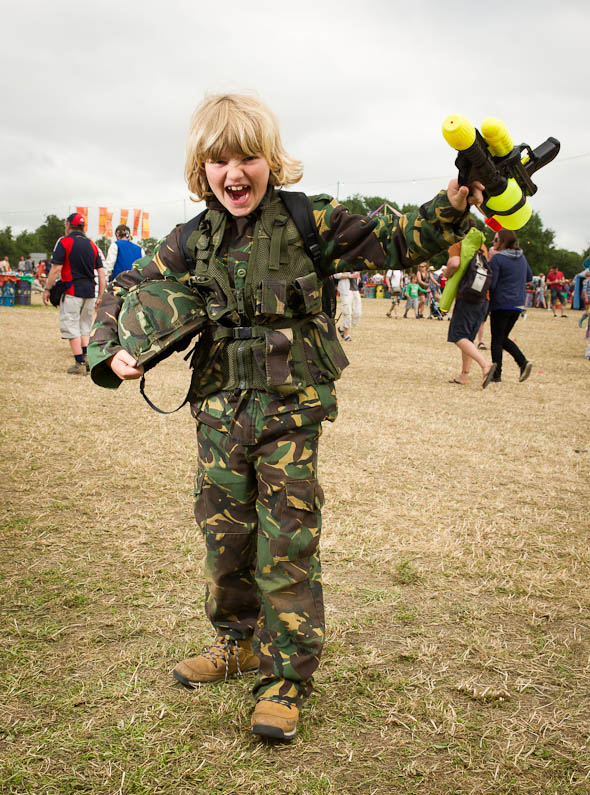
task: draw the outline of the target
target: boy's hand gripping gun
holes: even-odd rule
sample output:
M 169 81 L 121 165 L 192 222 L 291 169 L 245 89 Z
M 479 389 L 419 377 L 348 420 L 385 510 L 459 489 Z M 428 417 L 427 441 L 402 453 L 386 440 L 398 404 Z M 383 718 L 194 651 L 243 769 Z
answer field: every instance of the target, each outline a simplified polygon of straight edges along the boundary
M 532 174 L 553 160 L 559 152 L 560 142 L 552 136 L 533 150 L 526 144 L 515 145 L 504 123 L 492 117 L 487 118 L 481 125 L 481 134 L 464 116 L 454 114 L 447 117 L 443 123 L 443 136 L 450 145 L 459 152 L 455 162 L 459 172 L 458 177 L 459 184 L 468 186 L 477 179 L 485 186 L 483 203 L 481 209 L 486 217 L 486 224 L 496 231 L 503 227 L 513 230 L 521 229 L 530 219 L 532 211 L 526 197 L 535 194 L 538 188 L 531 180 Z

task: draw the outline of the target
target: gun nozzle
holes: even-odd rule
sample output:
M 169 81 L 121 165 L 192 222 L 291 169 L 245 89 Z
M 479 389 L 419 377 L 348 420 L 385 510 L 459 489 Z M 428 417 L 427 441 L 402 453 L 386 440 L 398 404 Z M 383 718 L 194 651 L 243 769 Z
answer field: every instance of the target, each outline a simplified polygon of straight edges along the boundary
M 474 128 L 467 118 L 459 114 L 450 114 L 444 121 L 442 127 L 443 136 L 449 145 L 456 150 L 461 151 L 468 149 L 474 142 L 476 137 Z
M 513 140 L 506 127 L 505 123 L 493 117 L 488 117 L 482 122 L 481 129 L 481 133 L 487 144 L 491 155 L 495 157 L 504 157 L 512 151 L 514 145 Z

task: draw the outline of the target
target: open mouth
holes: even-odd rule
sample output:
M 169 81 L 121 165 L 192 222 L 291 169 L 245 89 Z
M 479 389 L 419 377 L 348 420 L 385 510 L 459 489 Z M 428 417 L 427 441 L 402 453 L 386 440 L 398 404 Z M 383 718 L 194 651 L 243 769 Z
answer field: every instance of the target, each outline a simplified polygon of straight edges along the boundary
M 242 204 L 246 203 L 250 194 L 250 187 L 245 185 L 232 185 L 226 187 L 225 190 L 232 203 L 237 204 Z

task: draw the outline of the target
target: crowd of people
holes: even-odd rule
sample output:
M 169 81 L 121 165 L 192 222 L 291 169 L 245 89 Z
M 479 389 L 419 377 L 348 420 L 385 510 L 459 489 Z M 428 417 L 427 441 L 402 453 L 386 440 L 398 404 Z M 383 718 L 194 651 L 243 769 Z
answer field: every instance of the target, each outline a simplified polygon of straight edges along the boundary
M 509 352 L 519 367 L 519 381 L 527 380 L 532 371 L 532 365 L 509 335 L 519 317 L 526 318 L 526 309 L 532 307 L 546 309 L 556 317 L 567 317 L 566 307 L 573 308 L 575 279 L 567 279 L 556 266 L 552 266 L 546 276 L 542 272 L 534 276 L 519 246 L 516 234 L 508 230 L 500 230 L 495 236 L 490 251 L 482 241 L 480 252 L 489 263 L 492 285 L 477 308 L 462 298 L 460 289 L 452 312 L 445 316 L 451 323 L 448 340 L 458 345 L 462 353 L 462 364 L 460 374 L 450 379 L 451 383 L 462 385 L 468 384 L 471 362 L 475 361 L 482 369 L 484 387 L 502 380 L 503 351 Z M 447 263 L 437 269 L 425 262 L 420 263 L 415 272 L 390 269 L 385 273 L 348 273 L 336 275 L 341 302 L 341 320 L 338 329 L 345 342 L 352 342 L 351 330 L 360 320 L 362 310 L 361 297 L 368 287 L 383 285 L 386 290 L 385 296 L 392 300 L 385 317 L 394 319 L 407 318 L 411 312 L 416 319 L 445 319 L 440 307 L 440 299 L 447 281 L 459 267 L 461 244 L 457 243 L 449 249 Z M 587 322 L 586 338 L 590 340 L 590 267 L 584 274 L 580 288 L 580 308 L 585 309 L 579 324 Z M 485 356 L 484 329 L 489 317 L 491 333 L 491 361 Z M 405 311 L 400 316 L 400 305 L 405 300 Z M 590 341 L 585 356 L 590 360 Z
M 398 307 L 406 300 L 405 312 L 401 317 L 407 317 L 411 312 L 416 319 L 442 319 L 442 315 L 437 310 L 441 294 L 447 281 L 446 264 L 437 269 L 423 262 L 416 271 L 400 271 L 388 270 L 386 275 L 361 273 L 359 288 L 362 297 L 368 285 L 384 284 L 392 302 L 386 314 L 387 318 L 400 318 Z M 547 275 L 541 272 L 532 276 L 526 286 L 523 310 L 530 308 L 543 308 L 553 312 L 554 317 L 566 316 L 565 310 L 572 307 L 574 298 L 575 278 L 569 279 L 555 266 L 551 266 Z M 581 301 L 584 309 L 590 309 L 590 268 L 581 285 Z M 411 287 L 414 282 L 417 288 Z M 428 315 L 423 313 L 428 309 Z

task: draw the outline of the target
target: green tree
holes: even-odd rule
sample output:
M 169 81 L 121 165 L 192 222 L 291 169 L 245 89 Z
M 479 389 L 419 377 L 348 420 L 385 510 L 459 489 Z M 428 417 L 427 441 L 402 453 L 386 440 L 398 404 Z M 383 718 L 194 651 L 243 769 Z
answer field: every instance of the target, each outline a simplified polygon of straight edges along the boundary
M 529 221 L 522 229 L 517 232 L 517 236 L 521 247 L 534 273 L 542 272 L 547 273 L 548 270 L 552 263 L 552 259 L 553 245 L 555 234 L 552 230 L 544 227 L 541 219 L 538 213 L 534 211 Z
M 0 258 L 8 257 L 11 267 L 15 266 L 18 259 L 15 254 L 15 245 L 12 233 L 12 228 L 8 226 L 1 230 L 0 231 Z
M 46 215 L 45 223 L 40 226 L 36 232 L 41 246 L 40 250 L 45 251 L 49 259 L 57 241 L 64 233 L 64 219 L 60 219 L 54 214 Z
M 101 251 L 106 258 L 108 250 L 113 240 L 105 236 L 101 236 L 103 237 L 98 238 L 95 242 L 97 246 Z
M 41 242 L 36 232 L 31 232 L 24 230 L 23 232 L 19 233 L 14 242 L 15 244 L 15 254 L 17 261 L 23 256 L 26 258 L 30 253 L 40 251 Z
M 583 259 L 578 253 L 562 249 L 552 249 L 552 264 L 556 265 L 558 270 L 562 271 L 565 277 L 569 279 L 571 278 L 581 271 L 583 266 Z
M 157 238 L 149 237 L 147 239 L 134 241 L 142 247 L 146 256 L 153 256 L 154 253 L 159 241 Z

